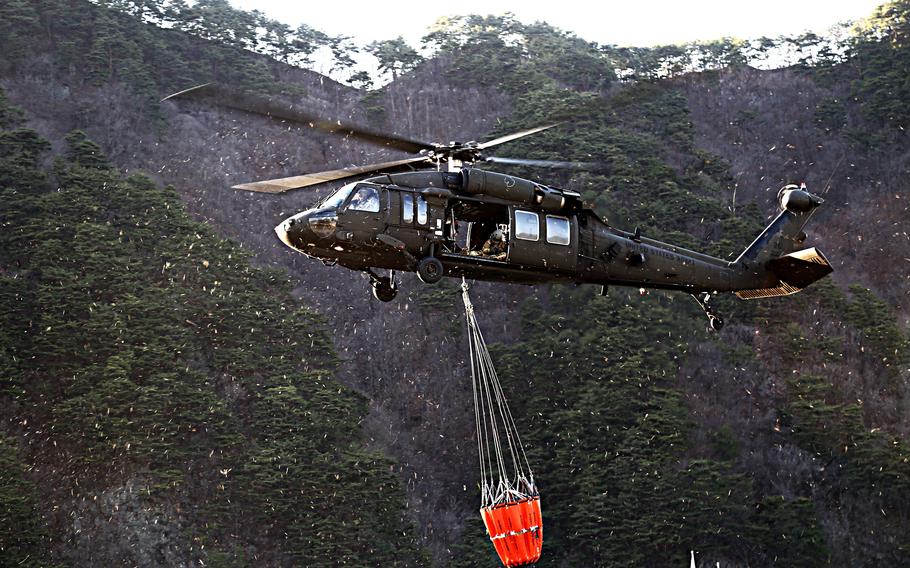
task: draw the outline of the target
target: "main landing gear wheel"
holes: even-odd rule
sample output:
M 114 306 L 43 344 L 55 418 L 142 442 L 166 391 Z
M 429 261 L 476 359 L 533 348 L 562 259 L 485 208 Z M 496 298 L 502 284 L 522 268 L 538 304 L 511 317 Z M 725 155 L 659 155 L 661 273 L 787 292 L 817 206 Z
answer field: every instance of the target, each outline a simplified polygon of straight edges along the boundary
M 705 292 L 701 298 L 695 294 L 690 294 L 692 296 L 703 310 L 708 318 L 710 328 L 714 331 L 720 331 L 724 325 L 724 320 L 714 312 L 709 305 L 709 302 L 711 297 L 710 293 Z
M 394 271 L 390 272 L 390 275 L 386 277 L 377 275 L 368 269 L 367 272 L 370 277 L 370 282 L 372 289 L 372 293 L 375 298 L 383 302 L 390 302 L 397 296 L 398 290 L 398 285 L 395 276 Z
M 440 281 L 443 276 L 444 272 L 442 263 L 436 257 L 428 256 L 421 259 L 417 264 L 416 270 L 419 279 L 426 284 L 434 284 Z

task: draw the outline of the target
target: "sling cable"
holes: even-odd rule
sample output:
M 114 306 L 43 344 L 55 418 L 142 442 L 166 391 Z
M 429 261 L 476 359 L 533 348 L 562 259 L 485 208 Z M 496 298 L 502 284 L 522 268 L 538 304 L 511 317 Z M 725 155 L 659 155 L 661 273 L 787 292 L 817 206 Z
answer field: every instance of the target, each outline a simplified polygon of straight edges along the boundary
M 543 532 L 540 499 L 524 449 L 474 313 L 474 309 L 469 297 L 467 284 L 463 278 L 462 289 L 468 327 L 474 404 L 481 477 L 481 515 L 488 534 L 501 560 L 506 567 L 524 566 L 538 561 L 541 555 Z

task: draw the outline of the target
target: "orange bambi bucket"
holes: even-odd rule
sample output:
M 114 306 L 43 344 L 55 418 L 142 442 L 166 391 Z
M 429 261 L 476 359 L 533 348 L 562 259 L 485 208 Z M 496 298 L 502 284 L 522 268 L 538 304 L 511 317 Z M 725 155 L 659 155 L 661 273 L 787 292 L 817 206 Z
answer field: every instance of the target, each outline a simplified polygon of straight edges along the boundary
M 528 498 L 507 502 L 480 509 L 485 526 L 493 544 L 503 564 L 507 567 L 524 566 L 538 561 L 541 555 L 543 530 L 539 495 Z

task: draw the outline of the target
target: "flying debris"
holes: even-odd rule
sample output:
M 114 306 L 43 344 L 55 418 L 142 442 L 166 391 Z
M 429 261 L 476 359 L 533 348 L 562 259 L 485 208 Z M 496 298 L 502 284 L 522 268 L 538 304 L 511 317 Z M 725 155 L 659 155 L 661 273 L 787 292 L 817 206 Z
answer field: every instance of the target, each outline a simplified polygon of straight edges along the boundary
M 474 313 L 474 309 L 469 296 L 467 283 L 463 280 L 462 289 L 468 328 L 476 425 L 481 478 L 481 516 L 494 547 L 504 565 L 508 567 L 522 566 L 536 562 L 540 559 L 543 541 L 543 529 L 540 498 L 526 454 Z
M 800 186 L 784 186 L 777 197 L 782 212 L 733 263 L 647 237 L 638 229 L 628 232 L 611 227 L 593 210 L 584 206 L 580 193 L 469 166 L 480 162 L 564 169 L 606 171 L 604 163 L 552 160 L 532 160 L 488 155 L 492 147 L 560 126 L 557 121 L 483 142 L 430 143 L 323 118 L 275 98 L 236 92 L 210 83 L 166 97 L 219 105 L 409 153 L 410 157 L 368 165 L 242 184 L 234 188 L 258 192 L 277 193 L 382 171 L 386 173 L 345 185 L 318 204 L 283 221 L 275 229 L 280 240 L 294 250 L 329 264 L 367 273 L 375 298 L 391 302 L 398 293 L 397 271 L 416 272 L 422 282 L 433 285 L 445 276 L 520 283 L 567 282 L 625 286 L 634 288 L 675 290 L 690 294 L 704 310 L 711 328 L 719 331 L 725 322 L 709 307 L 712 294 L 732 292 L 744 300 L 793 294 L 833 271 L 825 256 L 814 247 L 805 247 L 804 226 L 823 200 Z M 431 167 L 431 171 L 401 171 Z M 388 275 L 377 274 L 376 269 L 389 270 Z

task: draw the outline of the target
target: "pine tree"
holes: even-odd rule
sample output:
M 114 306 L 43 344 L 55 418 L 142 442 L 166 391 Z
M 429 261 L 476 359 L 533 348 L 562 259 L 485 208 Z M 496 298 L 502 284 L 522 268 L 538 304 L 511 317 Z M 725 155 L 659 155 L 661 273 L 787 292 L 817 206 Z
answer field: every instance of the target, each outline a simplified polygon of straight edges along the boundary
M 32 3 L 25 0 L 9 0 L 0 4 L 0 47 L 4 54 L 3 61 L 0 65 L 0 70 L 24 57 L 37 34 L 40 27 L 38 14 Z
M 393 79 L 414 68 L 421 62 L 422 58 L 415 49 L 409 46 L 401 36 L 392 40 L 375 41 L 367 46 L 366 51 L 376 57 L 379 62 L 379 71 L 391 73 Z

